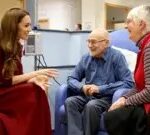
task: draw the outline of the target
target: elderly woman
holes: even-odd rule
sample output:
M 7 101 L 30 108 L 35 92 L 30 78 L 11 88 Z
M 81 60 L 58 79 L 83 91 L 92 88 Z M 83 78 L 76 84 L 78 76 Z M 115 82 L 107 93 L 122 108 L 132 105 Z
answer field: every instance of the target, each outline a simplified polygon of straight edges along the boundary
M 146 135 L 150 134 L 149 128 L 150 128 L 149 124 L 150 104 L 150 6 L 142 5 L 143 6 L 136 7 L 132 9 L 129 13 L 127 17 L 127 23 L 126 21 L 128 32 L 129 30 L 129 36 L 132 41 L 136 42 L 136 44 L 139 48 L 138 56 L 134 74 L 135 84 L 136 84 L 135 89 L 131 92 L 125 95 L 116 101 L 110 108 L 108 113 L 106 113 L 104 117 L 105 123 L 106 128 L 109 134 L 110 135 Z

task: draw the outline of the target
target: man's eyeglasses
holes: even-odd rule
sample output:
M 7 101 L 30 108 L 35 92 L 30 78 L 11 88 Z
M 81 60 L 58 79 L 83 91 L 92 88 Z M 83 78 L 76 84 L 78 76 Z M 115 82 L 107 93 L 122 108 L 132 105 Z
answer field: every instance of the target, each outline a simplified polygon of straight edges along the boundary
M 96 43 L 107 41 L 106 39 L 100 40 L 92 40 L 88 39 L 87 42 L 89 44 L 98 44 Z

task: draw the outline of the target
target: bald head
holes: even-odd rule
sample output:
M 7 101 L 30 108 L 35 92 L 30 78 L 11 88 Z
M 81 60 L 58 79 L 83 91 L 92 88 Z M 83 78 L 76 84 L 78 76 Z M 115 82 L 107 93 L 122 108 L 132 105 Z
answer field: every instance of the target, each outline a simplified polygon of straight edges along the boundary
M 88 40 L 88 46 L 90 53 L 91 56 L 93 57 L 100 58 L 104 53 L 108 47 L 109 45 L 109 33 L 104 29 L 98 28 L 96 29 L 95 29 L 90 33 L 87 42 Z
M 103 40 L 104 39 L 109 40 L 109 34 L 107 30 L 101 28 L 97 28 L 95 29 L 90 33 L 89 38 L 89 39 L 98 40 Z

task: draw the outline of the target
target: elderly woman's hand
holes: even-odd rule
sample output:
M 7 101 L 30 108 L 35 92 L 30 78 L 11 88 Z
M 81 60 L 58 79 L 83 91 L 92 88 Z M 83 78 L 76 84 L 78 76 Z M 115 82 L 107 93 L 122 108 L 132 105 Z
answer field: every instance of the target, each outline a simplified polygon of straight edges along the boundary
M 112 104 L 108 111 L 111 111 L 121 107 L 125 106 L 125 100 L 127 100 L 123 97 L 120 98 L 115 102 Z

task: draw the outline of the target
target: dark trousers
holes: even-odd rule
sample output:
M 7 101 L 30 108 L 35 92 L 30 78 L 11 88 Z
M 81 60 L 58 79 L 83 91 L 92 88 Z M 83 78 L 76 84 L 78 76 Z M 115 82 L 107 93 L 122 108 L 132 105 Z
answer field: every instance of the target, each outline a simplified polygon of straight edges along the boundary
M 150 135 L 150 132 L 148 131 L 150 127 L 148 125 L 148 120 L 149 122 L 148 116 L 145 112 L 143 107 L 139 106 L 126 106 L 128 107 L 123 107 L 109 112 L 104 115 L 105 126 L 109 134 L 110 135 Z
M 100 120 L 100 116 L 103 112 L 109 108 L 111 101 L 111 99 L 107 97 L 105 97 L 98 99 L 94 97 L 78 96 L 74 96 L 67 98 L 65 102 L 65 107 L 67 119 L 67 134 L 70 135 L 96 135 L 99 129 Z

